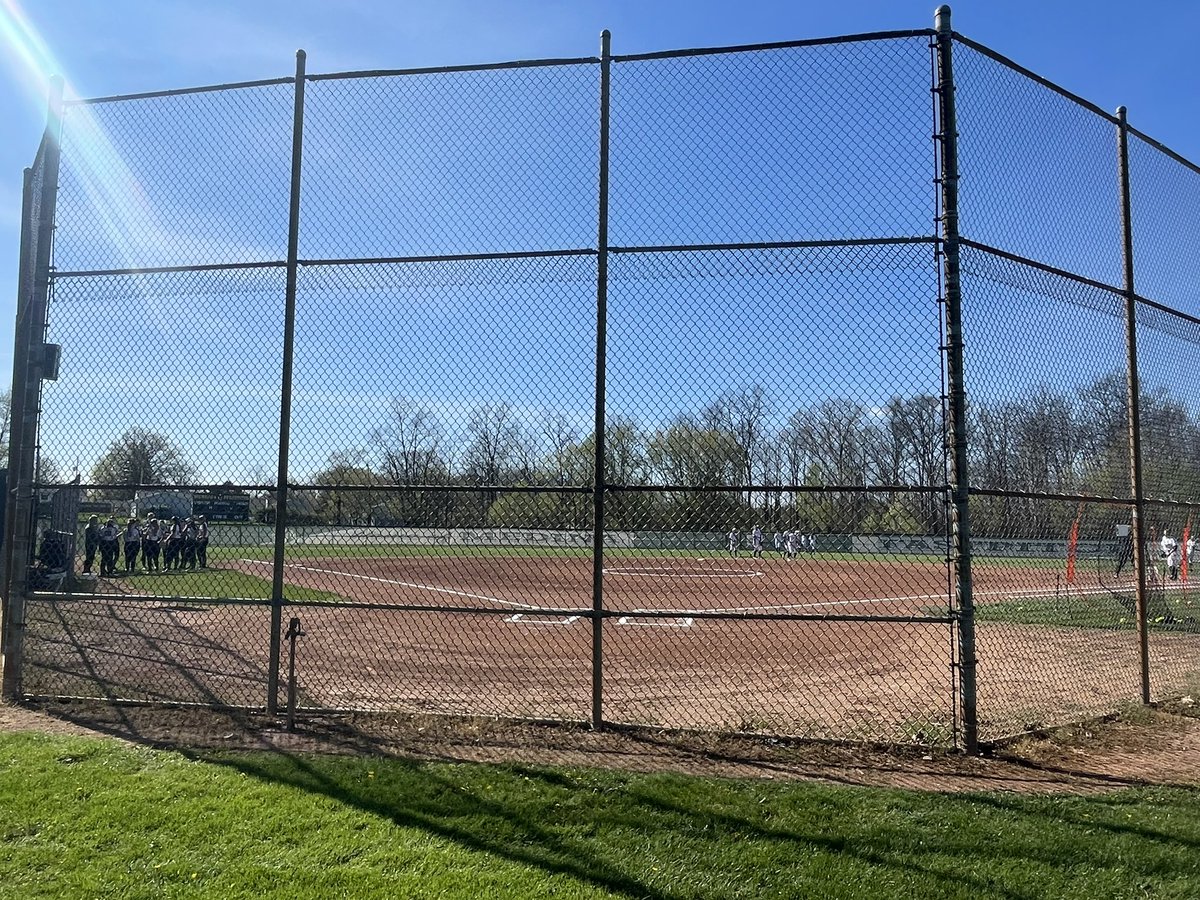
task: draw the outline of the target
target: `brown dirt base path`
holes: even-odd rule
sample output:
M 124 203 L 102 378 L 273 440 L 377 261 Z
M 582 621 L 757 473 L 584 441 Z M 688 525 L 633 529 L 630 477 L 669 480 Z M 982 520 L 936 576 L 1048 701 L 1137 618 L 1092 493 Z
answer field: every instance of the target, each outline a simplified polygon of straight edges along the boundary
M 519 724 L 495 720 L 383 715 L 309 716 L 297 721 L 296 733 L 287 733 L 282 720 L 260 714 L 185 708 L 114 706 L 96 702 L 59 703 L 36 706 L 0 705 L 0 731 L 33 731 L 51 734 L 98 735 L 164 748 L 196 751 L 257 750 L 284 753 L 331 753 L 396 756 L 422 760 L 597 767 L 639 772 L 669 772 L 706 776 L 810 781 L 935 791 L 1002 791 L 1028 793 L 1094 793 L 1147 785 L 1200 785 L 1200 721 L 1187 699 L 1175 709 L 1132 709 L 1125 717 L 1069 727 L 1021 739 L 977 757 L 913 748 L 880 748 L 716 735 L 623 730 L 595 733 L 578 727 Z

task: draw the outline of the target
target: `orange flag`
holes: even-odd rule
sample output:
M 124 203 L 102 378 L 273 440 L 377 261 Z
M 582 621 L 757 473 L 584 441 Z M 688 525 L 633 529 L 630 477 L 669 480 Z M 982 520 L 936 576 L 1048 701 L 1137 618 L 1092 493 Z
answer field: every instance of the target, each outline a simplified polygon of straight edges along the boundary
M 1188 546 L 1189 548 L 1191 520 L 1189 518 L 1183 532 L 1181 541 L 1182 545 L 1182 557 L 1181 578 L 1185 583 L 1188 579 L 1189 553 Z
M 1078 518 L 1073 522 L 1068 543 L 1067 553 L 1066 576 L 1066 583 L 1069 585 L 1075 585 L 1075 567 L 1079 528 L 1080 523 Z

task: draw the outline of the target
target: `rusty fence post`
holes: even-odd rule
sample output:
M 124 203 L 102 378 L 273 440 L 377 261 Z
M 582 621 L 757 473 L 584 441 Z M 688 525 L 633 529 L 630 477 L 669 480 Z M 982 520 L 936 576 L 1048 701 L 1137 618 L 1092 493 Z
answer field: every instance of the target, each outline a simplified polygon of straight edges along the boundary
M 281 389 L 279 447 L 275 512 L 275 533 L 271 603 L 270 642 L 267 695 L 267 713 L 277 715 L 281 649 L 284 569 L 287 518 L 288 474 L 298 259 L 306 53 L 300 49 L 296 55 L 293 132 L 285 300 L 285 311 Z
M 605 522 L 606 460 L 606 345 L 608 270 L 609 137 L 611 42 L 610 32 L 606 30 L 601 33 L 599 129 L 597 253 L 595 396 L 594 406 L 593 551 L 592 630 L 592 674 L 591 727 L 599 732 L 603 727 L 603 579 Z
M 1136 323 L 1136 298 L 1134 280 L 1130 176 L 1129 169 L 1127 112 L 1125 106 L 1117 109 L 1118 127 L 1118 153 L 1123 274 L 1123 291 L 1125 306 L 1128 447 L 1130 456 L 1130 485 L 1133 497 L 1132 522 L 1133 559 L 1136 576 L 1135 613 L 1139 658 L 1141 703 L 1149 704 L 1151 696 L 1150 688 L 1145 516 L 1140 433 L 1140 383 L 1138 369 Z
M 955 568 L 955 584 L 958 618 L 959 684 L 964 750 L 973 754 L 978 751 L 977 668 L 972 581 L 966 395 L 965 384 L 958 209 L 959 174 L 952 50 L 953 40 L 950 7 L 941 5 L 936 12 L 935 23 L 937 39 L 937 92 L 942 165 L 941 178 L 942 219 L 941 225 L 946 351 L 947 386 L 950 420 L 951 464 L 951 489 L 953 508 L 952 554 Z

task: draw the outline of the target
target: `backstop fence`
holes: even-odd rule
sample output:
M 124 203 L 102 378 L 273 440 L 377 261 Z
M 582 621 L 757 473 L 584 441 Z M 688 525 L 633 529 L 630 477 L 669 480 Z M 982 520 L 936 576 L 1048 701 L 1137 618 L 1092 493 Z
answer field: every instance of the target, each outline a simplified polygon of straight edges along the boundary
M 934 29 L 740 47 L 614 56 L 604 35 L 599 57 L 327 75 L 308 74 L 302 52 L 293 78 L 51 104 L 45 139 L 26 178 L 5 533 L 4 690 L 8 698 L 67 697 L 248 707 L 426 712 L 965 746 L 1192 691 L 1200 640 L 1188 567 L 1200 487 L 1200 302 L 1194 292 L 1200 169 L 1113 116 L 952 31 L 944 7 Z

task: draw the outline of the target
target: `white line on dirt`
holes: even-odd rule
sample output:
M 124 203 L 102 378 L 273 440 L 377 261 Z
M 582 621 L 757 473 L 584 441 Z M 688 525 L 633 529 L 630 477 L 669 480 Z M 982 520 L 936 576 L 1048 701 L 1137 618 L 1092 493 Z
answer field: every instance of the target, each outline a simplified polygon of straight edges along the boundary
M 539 606 L 435 586 L 357 574 L 308 566 L 294 563 L 285 564 L 285 568 L 291 568 L 318 573 L 327 574 L 385 584 L 422 590 L 454 596 L 481 600 L 511 607 L 532 610 L 540 610 L 545 608 Z M 243 559 L 241 562 L 265 565 L 273 565 L 268 562 L 255 560 Z
M 577 615 L 559 617 L 555 617 L 539 619 L 535 618 L 529 618 L 531 614 L 525 613 L 517 613 L 503 620 L 510 623 L 546 626 L 564 626 L 572 624 L 582 617 Z
M 636 617 L 622 616 L 617 618 L 617 624 L 629 626 L 652 627 L 683 628 L 688 628 L 693 626 L 695 620 L 691 617 L 681 617 L 669 622 L 663 622 L 649 621 Z

